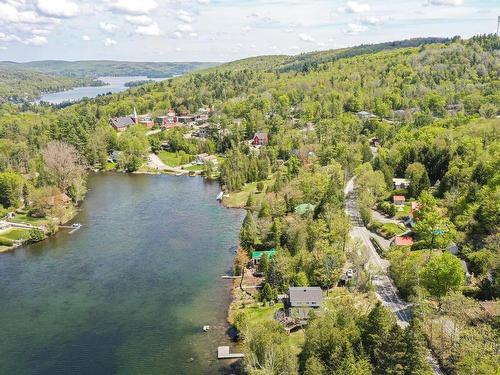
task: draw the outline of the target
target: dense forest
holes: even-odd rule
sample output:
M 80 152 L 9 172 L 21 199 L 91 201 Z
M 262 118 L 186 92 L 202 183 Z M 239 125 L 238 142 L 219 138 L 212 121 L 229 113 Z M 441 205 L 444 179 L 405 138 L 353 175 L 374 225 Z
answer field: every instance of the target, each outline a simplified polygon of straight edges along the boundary
M 485 314 L 478 301 L 492 301 L 500 297 L 499 227 L 500 215 L 500 93 L 500 38 L 486 35 L 466 39 L 409 41 L 299 56 L 265 56 L 237 61 L 163 81 L 132 88 L 126 92 L 87 100 L 60 110 L 47 106 L 3 104 L 0 108 L 0 199 L 5 212 L 16 210 L 35 217 L 61 217 L 61 207 L 47 203 L 47 198 L 66 193 L 76 205 L 85 195 L 85 169 L 106 168 L 112 150 L 122 151 L 117 167 L 128 172 L 140 169 L 148 153 L 166 141 L 173 150 L 193 154 L 208 152 L 225 156 L 220 168 L 220 182 L 229 196 L 242 196 L 247 213 L 240 234 L 241 247 L 235 259 L 235 272 L 242 270 L 253 250 L 277 249 L 273 259 L 264 258 L 259 266 L 266 283 L 252 302 L 235 304 L 231 318 L 245 346 L 244 372 L 252 374 L 431 374 L 426 358 L 428 347 L 448 374 L 494 374 L 500 372 L 498 317 Z M 344 184 L 355 176 L 357 204 L 363 224 L 375 233 L 385 233 L 391 228 L 380 221 L 379 214 L 391 220 L 401 215 L 393 206 L 393 196 L 406 196 L 408 210 L 415 208 L 412 246 L 392 246 L 382 254 L 390 263 L 389 271 L 402 297 L 413 304 L 411 324 L 401 329 L 392 314 L 377 301 L 372 278 L 376 272 L 367 266 L 366 248 L 349 236 L 354 224 L 345 212 Z M 179 128 L 148 138 L 139 125 L 118 136 L 108 125 L 109 118 L 137 112 L 158 115 L 173 107 L 178 112 L 194 112 L 205 106 L 214 109 L 209 121 L 209 139 L 185 140 Z M 329 291 L 324 306 L 300 333 L 289 334 L 272 318 L 262 320 L 262 311 L 275 311 L 277 295 L 286 293 L 289 286 L 318 286 Z M 269 133 L 269 144 L 256 150 L 248 142 L 257 131 Z M 348 265 L 356 274 L 343 288 L 336 287 Z M 394 187 L 393 178 L 406 179 L 408 185 Z M 296 210 L 306 204 L 305 212 Z

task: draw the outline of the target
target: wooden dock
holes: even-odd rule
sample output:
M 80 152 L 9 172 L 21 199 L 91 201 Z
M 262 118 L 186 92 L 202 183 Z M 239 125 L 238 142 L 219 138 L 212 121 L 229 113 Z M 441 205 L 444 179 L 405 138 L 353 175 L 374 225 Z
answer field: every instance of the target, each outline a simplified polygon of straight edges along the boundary
M 218 355 L 218 359 L 235 359 L 242 358 L 244 357 L 244 353 L 230 353 L 230 349 L 229 346 L 219 346 L 217 351 Z

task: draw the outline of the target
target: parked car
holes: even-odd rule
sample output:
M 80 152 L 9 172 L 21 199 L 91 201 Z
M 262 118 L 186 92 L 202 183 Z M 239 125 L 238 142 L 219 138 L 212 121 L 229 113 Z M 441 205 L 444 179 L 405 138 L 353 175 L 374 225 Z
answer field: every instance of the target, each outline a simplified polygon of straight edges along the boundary
M 352 269 L 350 268 L 346 271 L 346 275 L 348 279 L 352 278 L 354 273 Z

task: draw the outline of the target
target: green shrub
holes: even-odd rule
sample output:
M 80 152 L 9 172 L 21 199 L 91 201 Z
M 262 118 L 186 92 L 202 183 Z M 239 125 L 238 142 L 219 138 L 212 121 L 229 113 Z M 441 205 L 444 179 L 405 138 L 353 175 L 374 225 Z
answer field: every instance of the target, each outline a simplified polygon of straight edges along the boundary
M 37 242 L 42 241 L 46 237 L 45 233 L 41 230 L 37 228 L 36 228 L 29 230 L 29 241 L 32 242 Z
M 7 247 L 13 246 L 14 242 L 12 240 L 2 237 L 0 237 L 0 246 L 9 246 Z

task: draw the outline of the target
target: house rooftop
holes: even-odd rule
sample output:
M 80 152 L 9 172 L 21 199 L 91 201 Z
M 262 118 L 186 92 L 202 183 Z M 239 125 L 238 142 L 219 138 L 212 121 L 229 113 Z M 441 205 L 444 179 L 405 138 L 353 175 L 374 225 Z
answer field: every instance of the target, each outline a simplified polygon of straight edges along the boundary
M 251 255 L 251 259 L 254 260 L 260 259 L 265 253 L 269 258 L 275 257 L 274 256 L 276 253 L 276 249 L 274 248 L 271 249 L 266 251 L 253 251 Z
M 321 306 L 323 299 L 323 293 L 321 287 L 289 287 L 289 299 L 291 307 L 317 307 Z
M 116 128 L 126 128 L 135 124 L 134 119 L 130 116 L 126 116 L 124 117 L 115 117 L 110 119 L 111 125 Z
M 414 241 L 413 241 L 412 237 L 408 236 L 396 236 L 394 239 L 394 245 L 397 246 L 412 246 Z
M 394 195 L 393 197 L 393 201 L 405 201 L 405 196 L 401 195 Z

